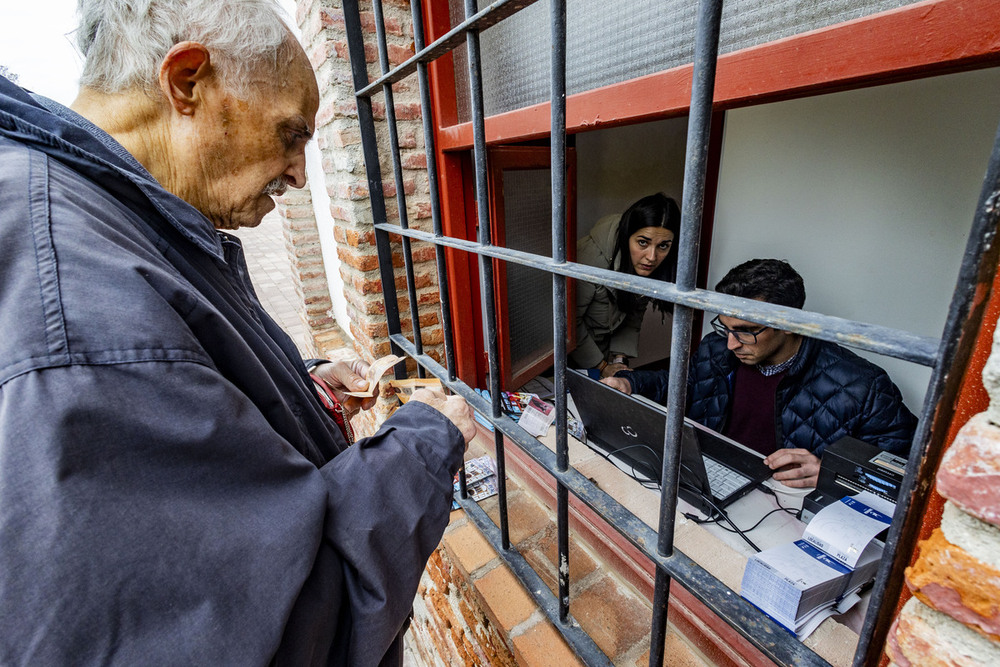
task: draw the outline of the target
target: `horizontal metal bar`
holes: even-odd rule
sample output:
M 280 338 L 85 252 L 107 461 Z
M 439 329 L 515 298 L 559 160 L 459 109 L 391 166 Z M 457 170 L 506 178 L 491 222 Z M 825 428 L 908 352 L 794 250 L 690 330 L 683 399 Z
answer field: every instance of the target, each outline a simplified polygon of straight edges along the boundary
M 503 549 L 500 530 L 481 507 L 473 499 L 464 499 L 459 502 L 466 514 L 525 587 L 528 592 L 545 615 L 562 635 L 575 653 L 589 666 L 601 665 L 610 667 L 613 663 L 570 615 L 565 622 L 560 621 L 560 611 L 557 599 L 535 571 L 515 548 Z
M 588 478 L 571 467 L 564 472 L 557 471 L 555 455 L 508 416 L 489 418 L 496 428 L 546 470 L 554 478 L 599 515 L 657 566 L 666 572 L 716 615 L 731 626 L 771 660 L 786 665 L 829 665 L 825 660 L 806 647 L 790 633 L 753 606 L 676 548 L 670 556 L 662 556 L 657 552 L 657 532 L 605 492 L 595 486 Z M 461 396 L 481 414 L 489 416 L 493 405 L 461 381 L 448 381 L 447 370 L 428 355 L 416 355 L 414 346 L 402 335 L 392 335 L 393 342 L 441 381 L 452 392 Z
M 370 97 L 380 92 L 383 85 L 388 85 L 403 79 L 416 71 L 417 63 L 428 63 L 461 45 L 465 44 L 465 32 L 471 29 L 482 31 L 496 24 L 520 10 L 533 4 L 538 0 L 498 0 L 453 28 L 449 32 L 420 51 L 400 65 L 354 93 L 358 97 Z
M 402 229 L 395 224 L 379 223 L 374 228 L 384 231 L 511 262 L 530 267 L 619 289 L 624 289 L 656 299 L 684 305 L 701 310 L 733 316 L 781 329 L 930 367 L 936 363 L 940 340 L 901 330 L 719 293 L 707 290 L 680 291 L 675 284 L 570 262 L 559 263 L 548 257 L 411 229 Z

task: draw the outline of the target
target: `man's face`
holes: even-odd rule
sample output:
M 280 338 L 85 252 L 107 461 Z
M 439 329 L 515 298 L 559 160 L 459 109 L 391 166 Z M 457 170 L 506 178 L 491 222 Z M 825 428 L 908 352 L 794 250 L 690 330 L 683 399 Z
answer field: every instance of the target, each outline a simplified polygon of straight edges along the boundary
M 719 314 L 718 321 L 728 329 L 735 332 L 759 332 L 756 337 L 756 342 L 744 343 L 739 340 L 732 334 L 727 335 L 727 347 L 737 358 L 742 363 L 748 365 L 774 365 L 784 362 L 793 355 L 797 348 L 795 344 L 797 339 L 793 334 L 768 327 L 761 331 L 762 325 L 755 323 Z M 753 338 L 746 335 L 741 338 Z
M 275 205 L 270 195 L 281 195 L 287 186 L 302 188 L 305 184 L 305 145 L 314 132 L 319 97 L 314 75 L 303 53 L 298 53 L 285 69 L 279 81 L 255 81 L 249 88 L 254 91 L 249 100 L 242 100 L 217 85 L 206 91 L 204 104 L 195 114 L 194 132 L 187 147 L 189 159 L 185 163 L 197 165 L 189 174 L 176 174 L 177 194 L 200 210 L 220 229 L 256 226 Z

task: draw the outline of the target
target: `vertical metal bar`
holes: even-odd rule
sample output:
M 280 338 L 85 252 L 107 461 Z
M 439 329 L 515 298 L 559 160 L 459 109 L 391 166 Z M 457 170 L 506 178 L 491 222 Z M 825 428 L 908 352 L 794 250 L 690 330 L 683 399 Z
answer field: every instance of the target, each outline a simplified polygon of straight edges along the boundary
M 394 97 L 391 84 L 383 84 L 383 90 L 390 145 L 390 149 L 400 226 L 404 229 L 408 228 L 408 217 L 404 187 L 396 117 L 394 106 Z M 413 341 L 418 355 L 423 353 L 417 301 L 410 239 L 405 236 L 401 238 L 413 335 Z M 381 72 L 383 76 L 389 72 L 389 63 L 383 13 L 381 0 L 373 0 L 373 11 Z M 424 369 L 418 365 L 419 377 L 425 377 Z
M 433 229 L 435 235 L 439 237 L 443 234 L 436 156 L 435 131 L 433 122 L 427 64 L 418 62 L 417 74 L 420 93 L 422 118 Z M 444 247 L 435 244 L 437 279 L 441 307 L 442 327 L 445 359 L 451 381 L 456 379 L 454 344 L 451 313 L 450 295 Z M 415 49 L 418 53 L 425 48 L 425 40 L 421 0 L 411 0 Z
M 477 207 L 478 241 L 484 245 L 492 244 L 489 220 L 489 202 L 482 80 L 479 34 L 477 30 L 469 30 L 466 35 L 469 66 L 470 92 L 473 132 L 474 181 Z M 493 263 L 491 258 L 479 254 L 480 288 L 483 304 L 483 313 L 486 320 L 484 328 L 489 367 L 489 387 L 492 403 L 493 418 L 499 418 L 501 414 L 499 369 Z M 503 435 L 495 430 L 495 443 L 499 482 L 498 487 L 498 497 L 502 542 L 504 550 L 510 547 L 508 527 L 504 448 Z M 477 0 L 465 0 L 466 19 L 477 13 Z
M 385 223 L 387 219 L 372 106 L 370 97 L 355 97 L 357 109 L 373 219 L 376 224 Z M 369 83 L 364 50 L 364 39 L 357 0 L 344 0 L 343 4 L 346 30 L 351 63 L 353 85 L 356 91 L 365 87 Z M 375 237 L 388 331 L 390 335 L 401 332 L 393 271 L 391 250 L 388 234 L 375 228 Z M 400 356 L 403 351 L 390 339 L 391 352 Z
M 953 405 L 974 346 L 975 332 L 979 328 L 987 300 L 982 291 L 990 288 L 996 273 L 998 249 L 995 242 L 1000 224 L 1000 128 L 998 128 L 946 324 L 942 335 L 940 348 L 914 442 L 921 444 L 917 450 L 911 450 L 897 502 L 896 512 L 886 540 L 885 552 L 892 557 L 881 560 L 854 658 L 854 666 L 878 664 L 893 616 L 891 610 L 899 599 L 905 572 L 919 536 L 932 487 L 930 482 L 940 462 L 952 413 L 948 410 L 938 410 L 938 406 Z
M 558 262 L 566 261 L 566 79 L 566 0 L 551 0 L 551 126 L 550 130 L 552 210 L 552 258 Z M 555 363 L 554 392 L 556 415 L 556 467 L 561 472 L 568 468 L 568 451 L 565 377 L 567 329 L 567 293 L 565 276 L 553 274 L 554 359 Z M 558 592 L 560 622 L 567 623 L 569 616 L 569 556 L 568 491 L 563 483 L 557 483 Z
M 701 0 L 699 8 L 692 78 L 692 91 L 687 136 L 677 279 L 678 290 L 689 291 L 695 290 L 711 128 L 712 108 L 722 9 L 722 0 Z M 672 325 L 671 360 L 668 381 L 667 420 L 665 434 L 658 540 L 658 552 L 663 555 L 672 554 L 680 461 L 680 443 L 685 409 L 688 362 L 694 312 L 690 307 L 678 306 L 674 309 Z M 649 666 L 658 667 L 663 664 L 668 608 L 670 578 L 663 570 L 657 569 L 655 582 Z

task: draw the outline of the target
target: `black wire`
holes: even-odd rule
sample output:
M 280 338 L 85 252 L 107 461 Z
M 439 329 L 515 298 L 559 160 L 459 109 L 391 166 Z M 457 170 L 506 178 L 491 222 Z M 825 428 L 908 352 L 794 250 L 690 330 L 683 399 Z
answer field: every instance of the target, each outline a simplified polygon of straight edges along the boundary
M 695 493 L 707 503 L 719 515 L 713 520 L 716 522 L 724 520 L 730 524 L 734 530 L 730 531 L 738 534 L 747 544 L 758 553 L 762 550 L 731 520 L 726 512 L 717 506 L 713 498 L 694 486 L 680 480 L 680 485 Z M 640 479 L 636 474 L 636 470 L 631 464 L 625 463 L 631 469 L 631 473 L 624 471 L 623 472 L 646 488 L 654 488 L 649 485 L 654 483 L 656 490 L 662 490 L 661 485 L 649 480 Z M 637 444 L 617 449 L 617 452 L 635 448 L 648 449 L 658 461 L 662 461 L 655 450 L 644 444 Z M 610 455 L 594 449 L 604 459 L 614 464 Z M 681 466 L 691 473 L 697 475 L 688 466 L 681 462 Z
M 762 485 L 759 488 L 765 493 L 772 495 L 776 504 L 780 510 L 782 510 L 790 514 L 798 515 L 800 510 L 790 507 L 786 507 L 781 504 L 778 494 L 772 489 Z
M 699 495 L 724 519 L 731 525 L 737 534 L 753 549 L 757 552 L 761 552 L 761 549 L 741 530 L 735 524 L 729 517 L 727 513 L 716 505 L 713 499 L 706 497 L 703 493 L 699 491 Z
M 625 461 L 621 461 L 622 464 L 628 466 L 631 472 L 622 469 L 615 460 L 612 460 L 612 454 L 608 454 L 597 448 L 591 447 L 592 450 L 604 459 L 609 462 L 622 472 L 646 488 L 657 490 L 661 489 L 660 484 L 651 478 L 639 477 L 635 467 Z M 635 448 L 646 448 L 656 456 L 656 451 L 644 444 L 638 444 L 620 448 L 615 453 L 622 451 Z

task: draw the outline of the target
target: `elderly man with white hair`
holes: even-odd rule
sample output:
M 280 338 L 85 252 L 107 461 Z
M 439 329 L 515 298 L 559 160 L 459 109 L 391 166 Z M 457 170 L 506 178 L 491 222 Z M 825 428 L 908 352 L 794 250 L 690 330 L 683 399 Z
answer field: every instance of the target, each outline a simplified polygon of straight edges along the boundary
M 239 240 L 219 230 L 257 225 L 274 205 L 270 196 L 305 184 L 304 146 L 313 133 L 319 94 L 308 60 L 271 0 L 81 0 L 78 40 L 86 61 L 78 99 L 70 110 L 0 79 L 0 485 L 0 664 L 399 665 L 400 639 L 421 572 L 447 524 L 453 476 L 476 426 L 464 400 L 427 391 L 415 395 L 373 436 L 350 446 L 316 395 L 307 369 L 290 340 L 264 312 L 250 286 Z M 321 363 L 315 370 L 348 409 L 357 408 L 342 392 L 367 384 L 344 363 Z

